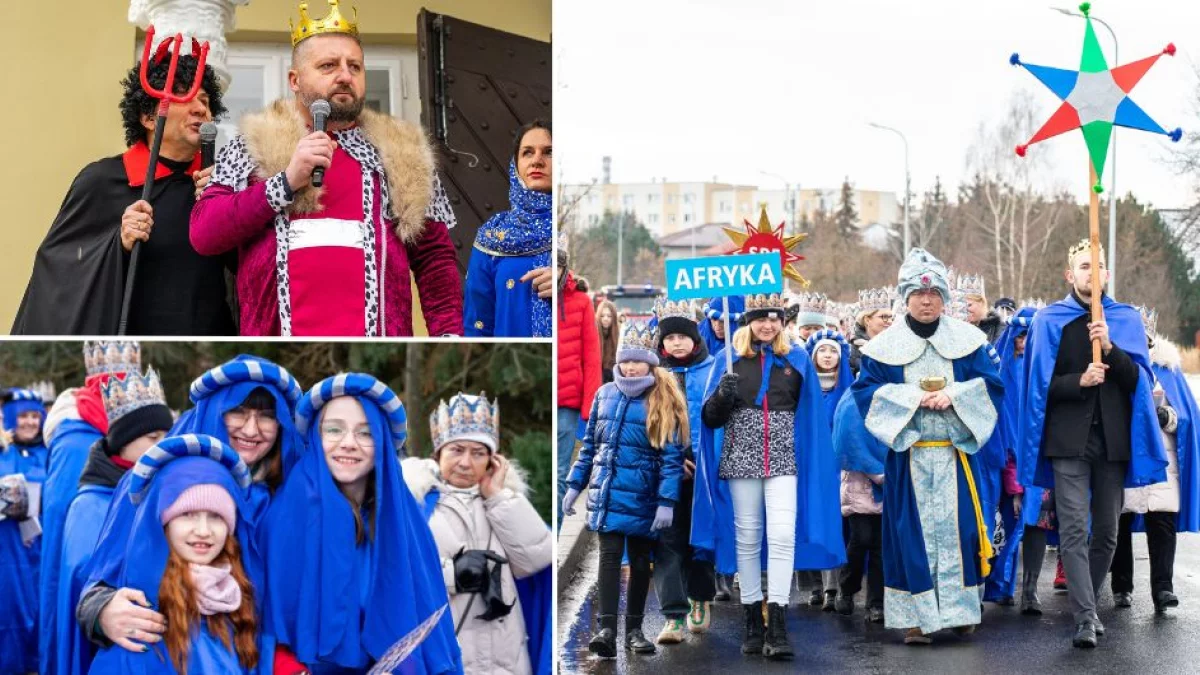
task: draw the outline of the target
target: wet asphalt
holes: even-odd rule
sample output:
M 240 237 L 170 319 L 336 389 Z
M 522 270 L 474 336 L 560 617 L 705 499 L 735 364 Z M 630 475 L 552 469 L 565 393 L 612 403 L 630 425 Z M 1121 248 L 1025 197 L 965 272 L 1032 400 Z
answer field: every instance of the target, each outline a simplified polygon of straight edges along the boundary
M 594 560 L 584 564 L 571 587 L 560 598 L 559 635 L 559 668 L 561 673 L 730 673 L 734 672 L 877 673 L 1048 673 L 1061 672 L 1170 674 L 1200 672 L 1200 534 L 1180 534 L 1173 582 L 1181 606 L 1161 614 L 1155 613 L 1149 592 L 1149 569 L 1144 535 L 1134 534 L 1135 589 L 1132 609 L 1115 609 L 1109 589 L 1105 587 L 1098 601 L 1099 614 L 1108 631 L 1096 649 L 1084 650 L 1071 647 L 1073 625 L 1065 591 L 1052 590 L 1056 554 L 1048 550 L 1038 592 L 1045 611 L 1041 617 L 1022 616 L 1016 608 L 986 604 L 981 627 L 974 635 L 962 639 L 946 630 L 934 635 L 932 646 L 904 646 L 901 632 L 865 622 L 860 593 L 852 616 L 827 613 L 806 604 L 809 592 L 793 590 L 788 615 L 788 632 L 797 654 L 793 662 L 772 662 L 760 656 L 743 656 L 740 652 L 742 611 L 736 601 L 713 604 L 712 628 L 706 634 L 687 634 L 683 644 L 659 647 L 655 655 L 634 655 L 619 647 L 617 659 L 599 659 L 587 651 L 595 613 Z M 664 623 L 652 589 L 646 610 L 645 633 L 653 641 Z

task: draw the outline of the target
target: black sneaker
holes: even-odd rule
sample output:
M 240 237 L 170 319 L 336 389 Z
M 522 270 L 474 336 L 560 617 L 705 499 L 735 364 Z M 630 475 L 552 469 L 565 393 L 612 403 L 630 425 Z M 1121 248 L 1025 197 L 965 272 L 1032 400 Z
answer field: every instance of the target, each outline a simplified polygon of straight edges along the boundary
M 835 602 L 835 609 L 839 614 L 847 616 L 853 614 L 854 604 L 853 599 L 844 595 L 839 595 Z
M 868 623 L 883 624 L 885 619 L 884 610 L 879 607 L 870 607 L 867 611 L 866 620 Z
M 626 649 L 639 654 L 653 654 L 657 651 L 655 645 L 646 638 L 641 628 L 626 629 L 625 645 Z
M 1113 592 L 1114 605 L 1118 608 L 1130 608 L 1132 604 L 1132 594 L 1128 592 Z
M 1161 591 L 1154 594 L 1153 600 L 1156 612 L 1162 612 L 1169 608 L 1179 607 L 1179 599 L 1175 594 L 1169 591 Z

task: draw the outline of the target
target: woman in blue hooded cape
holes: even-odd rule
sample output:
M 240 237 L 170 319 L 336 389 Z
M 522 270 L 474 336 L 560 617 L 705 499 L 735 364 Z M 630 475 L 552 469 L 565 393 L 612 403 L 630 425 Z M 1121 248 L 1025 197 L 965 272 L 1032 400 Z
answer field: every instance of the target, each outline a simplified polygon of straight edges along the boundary
M 464 301 L 464 328 L 468 337 L 552 337 L 550 298 L 540 298 L 532 280 L 521 281 L 526 274 L 540 268 L 549 269 L 553 238 L 552 192 L 527 188 L 518 173 L 518 161 L 522 161 L 525 135 L 538 128 L 549 134 L 549 125 L 535 121 L 519 129 L 516 149 L 508 171 L 510 209 L 496 214 L 479 228 L 468 268 Z M 551 159 L 547 155 L 539 170 L 549 176 Z
M 264 391 L 273 401 L 278 428 L 275 444 L 263 458 L 250 467 L 253 482 L 247 491 L 243 516 L 249 524 L 242 554 L 247 573 L 261 596 L 266 584 L 265 558 L 262 528 L 272 496 L 304 450 L 303 438 L 295 428 L 293 412 L 302 391 L 299 384 L 286 369 L 265 359 L 250 355 L 241 355 L 212 369 L 197 378 L 191 386 L 189 396 L 195 407 L 183 413 L 169 434 L 173 436 L 190 433 L 209 435 L 228 445 L 231 439 L 224 415 L 244 404 L 252 395 Z M 116 486 L 110 510 L 104 518 L 95 552 L 85 571 L 87 582 L 80 601 L 80 626 L 89 638 L 96 642 L 99 637 L 92 632 L 97 626 L 99 614 L 116 593 L 115 576 L 123 558 L 123 542 L 127 539 L 134 506 L 131 501 L 122 497 L 128 494 L 130 477 L 126 475 Z M 264 633 L 260 651 L 269 658 L 273 652 L 269 633 Z
M 19 521 L 25 519 L 23 514 L 0 521 L 0 673 L 20 673 L 36 671 L 38 666 L 37 650 L 39 569 L 42 538 L 38 535 L 26 546 Z M 22 474 L 26 482 L 39 485 L 46 480 L 47 450 L 42 440 L 41 425 L 45 419 L 45 408 L 38 393 L 25 389 L 12 389 L 4 392 L 3 415 L 4 430 L 13 431 L 18 428 L 18 417 L 26 413 L 39 413 L 41 417 L 34 438 L 22 439 L 15 434 L 10 446 L 0 450 L 0 477 L 15 474 Z
M 171 551 L 162 516 L 188 489 L 201 485 L 216 485 L 232 498 L 237 514 L 234 531 L 229 533 L 244 550 L 249 527 L 241 515 L 247 504 L 244 491 L 250 484 L 249 470 L 232 448 L 211 437 L 189 434 L 165 439 L 145 453 L 129 473 L 129 491 L 122 497 L 135 507 L 123 546 L 124 556 L 113 582 L 121 586 L 141 590 L 155 611 L 166 611 L 160 592 Z M 209 622 L 201 620 L 198 626 L 191 626 L 186 674 L 178 672 L 166 641 L 156 643 L 140 654 L 114 645 L 100 651 L 92 663 L 90 675 L 205 675 L 212 673 L 254 675 L 271 672 L 271 663 L 259 660 L 256 668 L 244 663 L 231 645 L 227 646 L 209 630 Z M 254 602 L 248 578 L 241 592 L 241 603 Z M 233 633 L 232 625 L 227 625 L 227 632 Z
M 715 355 L 726 347 L 726 341 L 717 337 L 713 327 L 713 321 L 723 323 L 723 305 L 721 296 L 710 299 L 703 309 L 704 318 L 698 323 L 698 330 L 708 349 L 709 355 Z M 744 311 L 745 300 L 743 296 L 728 296 L 727 300 L 730 312 L 729 318 L 731 331 L 736 331 Z M 728 335 L 729 339 L 732 339 L 732 335 Z
M 1053 496 L 1047 489 L 1033 485 L 1020 486 L 1020 492 L 1000 501 L 1000 526 L 1005 534 L 985 588 L 985 601 L 1007 601 L 1015 596 L 1018 552 L 1022 552 L 1023 577 L 1021 603 L 1021 612 L 1036 615 L 1042 613 L 1036 590 L 1047 541 L 1057 544 L 1057 536 L 1053 529 Z M 1024 305 L 1011 319 L 996 344 L 1001 360 L 1001 374 L 1005 389 L 1005 396 L 996 431 L 1010 456 L 1010 462 L 1014 462 L 1020 427 L 1020 407 L 1025 388 L 1026 361 L 1024 348 L 1018 355 L 1017 338 L 1026 338 L 1037 308 Z M 1015 463 L 1005 471 L 1015 470 Z
M 286 645 L 315 675 L 364 673 L 395 645 L 448 605 L 438 551 L 421 509 L 403 481 L 398 456 L 404 449 L 406 422 L 403 404 L 387 386 L 370 375 L 351 373 L 324 379 L 302 398 L 296 413 L 298 430 L 307 437 L 308 448 L 271 504 L 267 517 L 266 548 L 269 584 L 265 598 L 267 625 L 280 645 Z M 323 440 L 322 408 L 341 397 L 350 397 L 361 406 L 369 427 L 374 459 L 363 506 L 355 508 L 341 491 L 327 463 Z M 463 671 L 451 615 L 445 611 L 400 667 L 406 673 L 450 673 Z
M 836 409 L 844 394 L 850 387 L 853 381 L 849 360 L 850 346 L 840 332 L 830 329 L 822 329 L 810 335 L 805 344 L 805 348 L 819 375 L 824 373 L 816 365 L 816 354 L 821 342 L 831 343 L 838 352 L 839 361 L 836 367 L 833 387 L 827 390 L 822 386 L 822 395 L 826 412 L 826 417 L 832 429 Z

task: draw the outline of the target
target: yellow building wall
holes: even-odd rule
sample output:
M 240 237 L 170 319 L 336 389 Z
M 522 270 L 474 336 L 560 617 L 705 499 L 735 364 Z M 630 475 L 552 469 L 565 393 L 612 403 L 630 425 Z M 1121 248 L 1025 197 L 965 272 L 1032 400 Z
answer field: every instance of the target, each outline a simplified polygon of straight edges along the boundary
M 5 22 L 10 27 L 0 45 L 0 86 L 6 105 L 0 106 L 0 128 L 7 129 L 7 158 L 0 168 L 0 205 L 5 213 L 0 233 L 0 334 L 8 334 L 30 274 L 35 252 L 49 228 L 74 177 L 87 163 L 125 151 L 118 108 L 121 78 L 132 64 L 138 30 L 127 21 L 128 0 L 56 0 L 6 3 Z M 357 7 L 364 43 L 416 43 L 417 14 L 422 8 L 546 42 L 551 38 L 551 0 L 343 0 L 343 7 Z M 287 0 L 254 0 L 249 6 L 237 8 L 237 31 L 226 36 L 229 41 L 284 42 L 289 39 L 288 18 L 296 18 L 298 3 Z M 320 0 L 310 0 L 310 16 L 324 16 L 326 5 Z

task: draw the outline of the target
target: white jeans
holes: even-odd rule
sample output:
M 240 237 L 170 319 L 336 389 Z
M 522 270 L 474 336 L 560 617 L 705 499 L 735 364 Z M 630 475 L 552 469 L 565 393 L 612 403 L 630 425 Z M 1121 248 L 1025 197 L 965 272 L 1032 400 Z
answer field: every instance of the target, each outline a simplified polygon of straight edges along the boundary
M 768 602 L 787 606 L 789 600 L 795 552 L 795 530 L 797 506 L 797 476 L 780 476 L 764 479 L 732 479 L 728 481 L 733 507 L 741 603 L 746 604 L 762 601 L 761 574 L 761 553 L 763 530 L 764 500 L 768 550 Z

